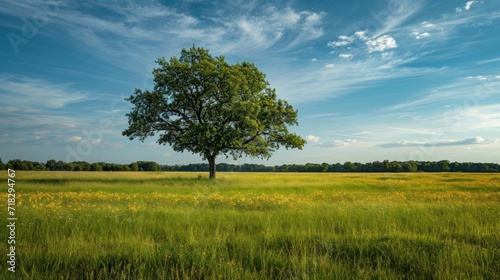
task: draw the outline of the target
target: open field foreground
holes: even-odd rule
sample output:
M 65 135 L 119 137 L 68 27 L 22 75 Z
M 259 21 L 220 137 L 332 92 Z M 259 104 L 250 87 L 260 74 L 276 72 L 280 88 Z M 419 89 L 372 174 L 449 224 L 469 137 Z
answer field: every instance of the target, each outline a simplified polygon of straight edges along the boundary
M 9 272 L 5 261 L 11 245 L 7 244 L 7 171 L 1 173 L 3 205 L 0 215 L 4 224 L 1 234 L 0 251 L 3 255 L 1 279 L 392 279 L 500 279 L 500 174 L 467 174 L 451 173 L 429 174 L 365 174 L 229 173 L 219 173 L 217 181 L 208 181 L 206 173 L 80 172 L 37 172 L 17 171 L 16 176 L 16 273 Z

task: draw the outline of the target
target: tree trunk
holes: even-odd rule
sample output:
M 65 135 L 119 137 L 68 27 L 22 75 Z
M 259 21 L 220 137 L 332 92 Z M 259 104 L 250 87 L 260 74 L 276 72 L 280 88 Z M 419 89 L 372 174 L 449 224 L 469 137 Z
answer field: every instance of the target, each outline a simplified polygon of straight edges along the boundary
M 216 156 L 210 156 L 209 158 L 208 156 L 209 166 L 209 178 L 212 179 L 216 179 L 216 164 L 215 162 Z

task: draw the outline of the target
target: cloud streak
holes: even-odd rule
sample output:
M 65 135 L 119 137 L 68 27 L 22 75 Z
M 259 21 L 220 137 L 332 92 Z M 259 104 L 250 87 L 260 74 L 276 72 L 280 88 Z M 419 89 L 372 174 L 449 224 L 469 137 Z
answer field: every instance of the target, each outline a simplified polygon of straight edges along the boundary
M 321 143 L 318 143 L 314 145 L 317 147 L 323 147 L 327 148 L 336 147 L 343 147 L 350 146 L 356 143 L 358 141 L 354 139 L 348 139 L 346 140 L 333 140 Z
M 499 143 L 500 139 L 496 139 L 488 140 L 478 136 L 479 137 L 475 137 L 462 140 L 445 140 L 429 142 L 409 141 L 405 141 L 390 143 L 380 144 L 379 147 L 384 148 L 410 147 L 435 147 L 454 146 L 458 146 L 481 145 L 486 145 L 494 143 Z
M 187 47 L 193 43 L 199 43 L 210 49 L 215 49 L 226 54 L 232 53 L 239 54 L 263 51 L 279 44 L 280 50 L 288 49 L 318 38 L 323 35 L 323 19 L 326 14 L 322 12 L 313 12 L 306 10 L 296 10 L 290 7 L 279 8 L 270 4 L 251 7 L 252 13 L 233 9 L 231 13 L 223 10 L 231 8 L 221 5 L 216 14 L 207 14 L 201 18 L 184 13 L 155 1 L 149 1 L 146 6 L 132 1 L 114 2 L 91 1 L 85 4 L 85 10 L 79 2 L 67 3 L 58 7 L 58 12 L 51 15 L 50 21 L 51 27 L 40 31 L 49 36 L 69 36 L 80 43 L 75 45 L 104 60 L 120 64 L 124 55 L 137 63 L 146 59 L 152 61 L 158 57 L 168 44 L 169 49 Z M 8 1 L 7 6 L 19 8 L 9 10 L 0 8 L 0 12 L 21 18 L 30 16 L 46 4 L 35 2 L 22 7 L 14 1 Z M 98 17 L 94 11 L 105 9 L 113 12 L 114 17 Z M 57 35 L 50 32 L 58 29 Z
M 306 135 L 306 140 L 309 142 L 315 142 L 315 143 L 319 141 L 320 139 L 320 137 L 312 135 L 308 135 L 307 137 Z
M 58 84 L 41 79 L 20 76 L 4 75 L 0 77 L 0 91 L 4 97 L 0 103 L 5 105 L 14 104 L 21 104 L 27 108 L 37 108 L 41 106 L 48 108 L 60 108 L 72 103 L 84 101 L 89 95 L 86 91 L 74 89 L 72 83 Z
M 448 104 L 453 103 L 463 107 L 467 104 L 467 107 L 473 107 L 484 101 L 494 94 L 500 86 L 500 81 L 496 79 L 491 75 L 486 76 L 480 75 L 475 77 L 469 76 L 456 79 L 445 85 L 432 88 L 426 89 L 422 95 L 414 96 L 414 100 L 401 103 L 387 108 L 389 110 L 415 109 L 433 104 L 446 103 Z
M 344 35 L 339 36 L 339 41 L 331 41 L 326 44 L 336 50 L 339 47 L 349 47 L 353 44 L 357 46 L 356 39 L 360 41 L 366 45 L 366 50 L 368 53 L 377 52 L 383 52 L 387 50 L 396 48 L 398 47 L 395 39 L 389 35 L 375 36 L 370 38 L 366 36 L 367 31 L 357 31 L 352 35 L 348 36 Z
M 414 60 L 412 57 L 403 57 L 387 59 L 381 57 L 369 59 L 357 59 L 357 56 L 353 58 L 349 56 L 349 59 L 340 57 L 333 63 L 327 63 L 322 66 L 314 64 L 304 68 L 298 69 L 284 67 L 274 70 L 273 74 L 270 78 L 271 85 L 276 88 L 278 92 L 281 96 L 294 102 L 311 102 L 338 98 L 349 94 L 353 92 L 365 89 L 376 83 L 380 83 L 389 80 L 399 78 L 417 77 L 434 73 L 440 73 L 446 69 L 424 68 L 412 68 L 404 65 Z

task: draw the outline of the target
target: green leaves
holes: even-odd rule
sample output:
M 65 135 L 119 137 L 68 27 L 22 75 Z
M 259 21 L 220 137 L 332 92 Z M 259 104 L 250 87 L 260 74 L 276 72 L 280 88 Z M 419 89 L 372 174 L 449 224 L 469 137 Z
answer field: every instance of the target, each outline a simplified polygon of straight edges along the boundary
M 207 50 L 193 46 L 190 50 L 183 49 L 180 58 L 173 57 L 168 61 L 164 58 L 157 60 L 159 67 L 153 70 L 155 84 L 153 91 L 144 91 L 137 89 L 127 100 L 135 106 L 127 115 L 129 122 L 129 128 L 122 132 L 132 140 L 136 138 L 142 141 L 151 136 L 159 134 L 158 144 L 170 144 L 175 151 L 190 151 L 200 155 L 207 159 L 221 154 L 237 158 L 245 155 L 268 158 L 281 145 L 287 148 L 302 148 L 306 141 L 297 135 L 288 132 L 287 125 L 297 125 L 297 111 L 285 101 L 278 99 L 275 90 L 270 88 L 265 76 L 254 64 L 246 62 L 229 65 L 222 56 L 213 58 Z

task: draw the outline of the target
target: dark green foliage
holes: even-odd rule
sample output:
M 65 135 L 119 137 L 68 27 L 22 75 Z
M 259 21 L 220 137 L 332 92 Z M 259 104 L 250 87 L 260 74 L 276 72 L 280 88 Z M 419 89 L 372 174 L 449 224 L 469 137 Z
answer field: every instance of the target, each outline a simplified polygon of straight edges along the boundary
M 161 170 L 161 166 L 155 162 L 150 162 L 140 161 L 136 163 L 139 171 L 159 171 Z
M 494 163 L 451 162 L 444 160 L 436 162 L 425 161 L 391 161 L 386 160 L 382 162 L 378 161 L 366 163 L 351 162 L 330 164 L 326 163 L 318 164 L 313 163 L 301 164 L 287 164 L 271 166 L 267 166 L 262 164 L 250 164 L 248 163 L 240 165 L 223 163 L 218 164 L 218 170 L 225 172 L 472 172 L 476 173 L 483 172 L 495 173 L 500 171 L 500 164 Z M 88 163 L 84 161 L 66 163 L 61 161 L 49 160 L 45 164 L 37 162 L 16 159 L 3 164 L 4 169 L 9 168 L 16 170 L 33 170 L 40 171 L 44 170 L 57 171 L 196 171 L 209 171 L 209 164 L 205 163 L 201 163 L 180 165 L 160 165 L 155 162 L 140 161 L 129 164 L 121 164 L 100 162 L 96 163 Z M 2 170 L 2 163 L 0 159 L 0 170 Z
M 153 91 L 136 89 L 133 95 L 126 99 L 135 106 L 127 115 L 130 125 L 122 134 L 132 139 L 137 138 L 141 141 L 158 134 L 157 144 L 169 145 L 177 152 L 189 151 L 200 155 L 210 163 L 210 178 L 215 178 L 215 159 L 219 154 L 236 159 L 246 155 L 253 157 L 269 158 L 275 150 L 282 146 L 286 148 L 302 148 L 306 140 L 287 130 L 287 125 L 297 125 L 297 112 L 288 102 L 278 99 L 275 90 L 270 88 L 265 76 L 254 64 L 246 62 L 229 65 L 223 56 L 213 58 L 206 49 L 193 47 L 189 50 L 183 49 L 180 58 L 173 57 L 168 61 L 164 58 L 158 59 L 159 68 L 154 69 L 154 87 Z

